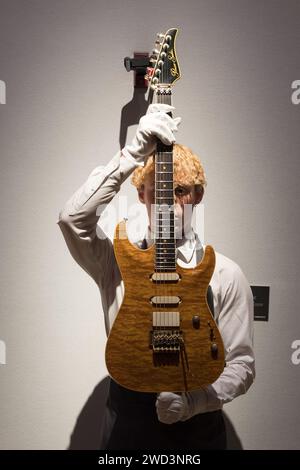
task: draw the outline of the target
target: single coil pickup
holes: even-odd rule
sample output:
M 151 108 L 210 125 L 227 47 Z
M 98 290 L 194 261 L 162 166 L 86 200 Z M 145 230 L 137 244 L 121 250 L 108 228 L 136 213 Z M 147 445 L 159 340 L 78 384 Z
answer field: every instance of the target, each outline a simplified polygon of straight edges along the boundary
M 153 312 L 153 327 L 159 328 L 160 327 L 166 328 L 166 327 L 170 328 L 175 328 L 180 326 L 180 313 L 175 311 L 176 312 L 171 312 L 169 311 L 165 312 L 155 311 L 157 312 Z
M 179 274 L 175 272 L 155 272 L 150 275 L 150 280 L 154 283 L 173 284 L 175 284 L 179 282 L 181 278 Z
M 163 308 L 161 307 L 177 307 L 181 302 L 181 298 L 178 296 L 172 296 L 164 295 L 162 296 L 154 296 L 150 298 L 150 303 L 155 307 Z

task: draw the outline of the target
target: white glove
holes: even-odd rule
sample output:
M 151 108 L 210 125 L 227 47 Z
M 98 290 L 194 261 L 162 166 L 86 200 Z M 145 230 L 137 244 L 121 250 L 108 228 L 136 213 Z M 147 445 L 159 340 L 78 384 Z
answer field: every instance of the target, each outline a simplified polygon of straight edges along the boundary
M 187 394 L 177 394 L 170 392 L 163 392 L 158 395 L 156 402 L 156 408 L 159 421 L 160 421 L 166 424 L 172 424 L 178 421 L 184 421 L 190 417 L 189 403 L 188 402 Z
M 178 126 L 181 121 L 181 117 L 173 118 L 166 113 L 174 111 L 175 107 L 165 104 L 159 103 L 149 105 L 147 112 L 144 116 L 141 117 L 135 136 L 130 144 L 125 146 L 122 150 L 123 155 L 131 160 L 134 159 L 137 164 L 143 166 L 146 161 L 145 158 L 152 154 L 156 147 L 157 142 L 157 138 L 167 145 L 171 145 L 176 141 L 173 133 L 178 130 Z
M 207 389 L 201 389 L 179 394 L 168 392 L 163 392 L 158 395 L 156 402 L 156 408 L 159 421 L 160 421 L 166 424 L 172 424 L 179 421 L 185 421 L 197 414 L 215 410 L 222 407 L 220 400 L 215 400 L 211 407 L 209 406 L 207 396 Z

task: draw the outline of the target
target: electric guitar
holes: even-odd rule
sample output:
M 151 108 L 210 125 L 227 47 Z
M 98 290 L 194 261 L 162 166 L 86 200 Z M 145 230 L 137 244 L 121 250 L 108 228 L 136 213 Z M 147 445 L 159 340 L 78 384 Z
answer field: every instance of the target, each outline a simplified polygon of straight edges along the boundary
M 201 262 L 194 268 L 182 268 L 176 262 L 176 241 L 174 229 L 173 162 L 173 146 L 167 146 L 158 140 L 155 158 L 155 231 L 154 244 L 146 249 L 139 249 L 128 240 L 125 221 L 120 222 L 116 227 L 114 241 L 114 252 L 124 282 L 125 290 L 124 298 L 107 340 L 105 355 L 107 368 L 113 379 L 122 386 L 135 391 L 148 392 L 172 391 L 177 392 L 198 389 L 215 381 L 224 369 L 224 349 L 221 336 L 207 303 L 207 291 L 215 266 L 215 254 L 213 248 L 207 244 Z M 172 86 L 181 77 L 175 49 L 175 42 L 178 30 L 174 28 L 160 36 L 160 48 L 152 59 L 153 67 L 148 72 L 148 82 L 156 102 L 171 104 Z

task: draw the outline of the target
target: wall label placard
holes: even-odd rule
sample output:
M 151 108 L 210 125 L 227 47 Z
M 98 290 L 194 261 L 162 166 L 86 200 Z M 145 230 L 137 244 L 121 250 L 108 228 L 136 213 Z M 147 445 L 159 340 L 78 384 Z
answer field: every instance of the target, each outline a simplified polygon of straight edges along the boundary
M 269 319 L 269 305 L 270 287 L 268 286 L 251 286 L 254 302 L 254 320 L 261 321 L 268 321 Z

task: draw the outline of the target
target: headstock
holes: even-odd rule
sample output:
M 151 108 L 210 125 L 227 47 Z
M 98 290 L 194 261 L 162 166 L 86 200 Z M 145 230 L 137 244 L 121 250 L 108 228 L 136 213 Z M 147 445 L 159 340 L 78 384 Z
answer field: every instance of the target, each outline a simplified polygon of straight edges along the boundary
M 180 70 L 176 54 L 175 42 L 178 31 L 176 28 L 171 28 L 164 34 L 158 33 L 157 36 L 156 46 L 150 58 L 150 62 L 154 65 L 147 69 L 147 77 L 149 85 L 153 90 L 157 90 L 160 87 L 173 85 L 180 77 Z

